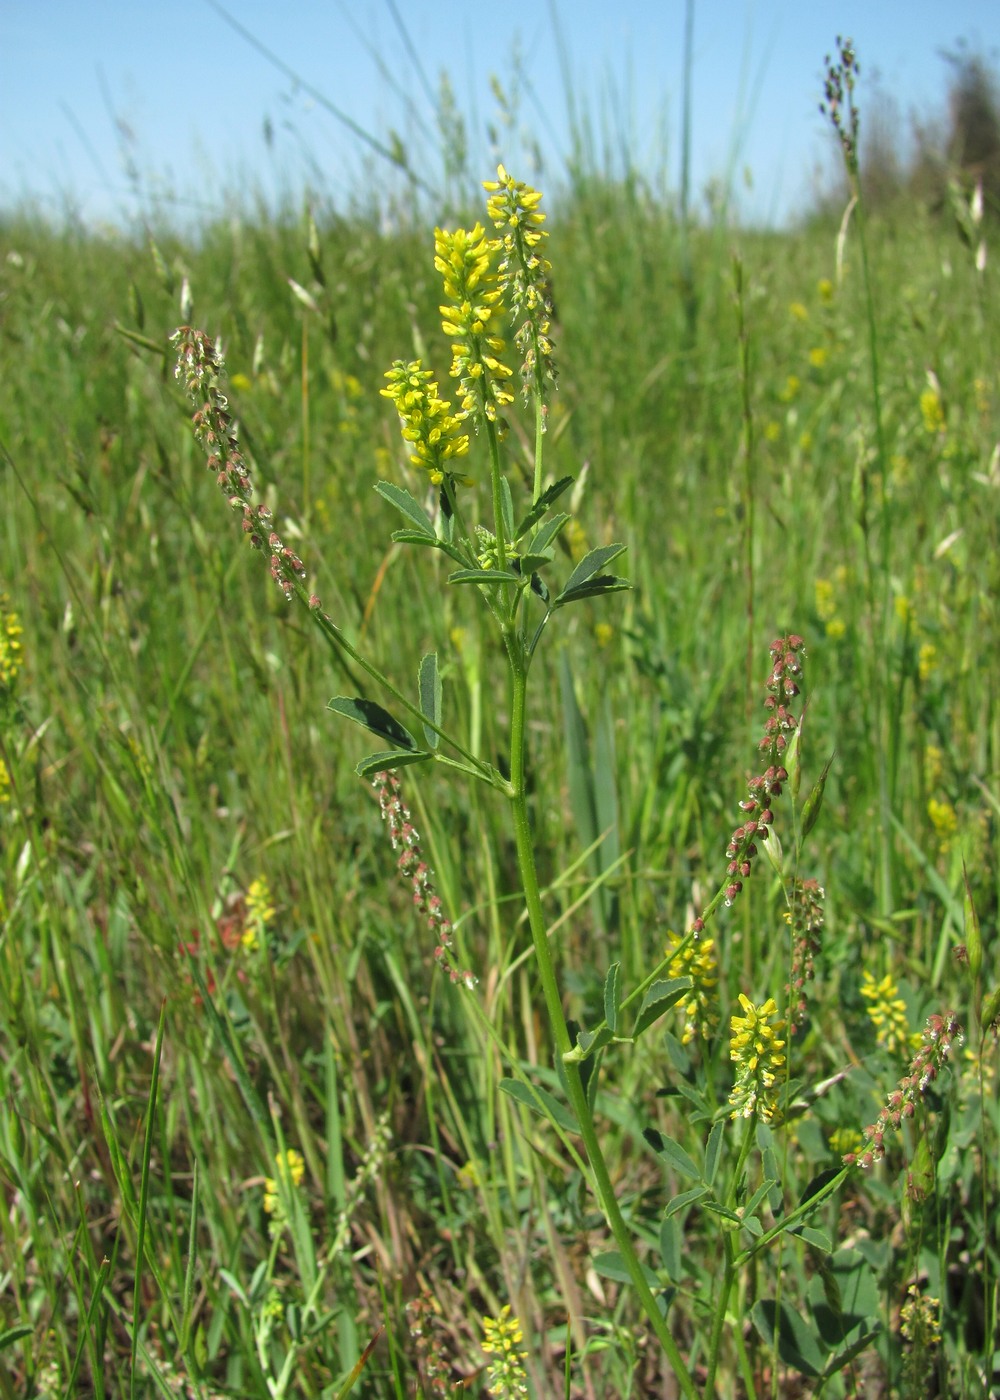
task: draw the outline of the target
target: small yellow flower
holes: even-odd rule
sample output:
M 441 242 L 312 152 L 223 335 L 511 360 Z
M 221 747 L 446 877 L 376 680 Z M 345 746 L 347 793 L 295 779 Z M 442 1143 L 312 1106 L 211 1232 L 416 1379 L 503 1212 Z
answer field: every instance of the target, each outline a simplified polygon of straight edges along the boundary
M 942 434 L 947 430 L 943 405 L 939 392 L 934 388 L 929 386 L 920 395 L 920 409 L 925 431 L 932 436 Z
M 824 305 L 828 305 L 832 304 L 834 296 L 834 286 L 832 282 L 829 278 L 821 278 L 817 284 L 817 292 L 820 300 Z
M 691 941 L 683 951 L 673 955 L 667 972 L 670 978 L 690 976 L 694 986 L 677 1004 L 677 1009 L 685 1019 L 681 1038 L 682 1044 L 688 1044 L 697 1036 L 706 1041 L 710 1039 L 719 1019 L 715 991 L 718 980 L 717 962 L 714 950 L 714 939 L 702 939 Z M 682 939 L 672 932 L 668 934 L 668 953 L 680 946 Z
M 248 890 L 246 900 L 246 923 L 241 939 L 243 946 L 251 951 L 257 947 L 259 934 L 274 920 L 276 913 L 267 879 L 263 876 L 252 880 Z
M 820 370 L 826 366 L 828 359 L 828 350 L 824 347 L 818 346 L 810 349 L 808 357 L 810 365 L 813 369 Z
M 7 593 L 0 593 L 0 686 L 10 689 L 23 666 L 23 653 L 21 639 L 23 631 L 18 615 L 10 609 L 10 601 Z
M 813 435 L 807 430 L 801 433 L 799 437 L 798 444 L 800 451 L 807 454 L 812 450 L 813 444 Z
M 248 376 L 240 371 L 230 376 L 230 386 L 240 392 L 246 392 L 252 388 L 252 382 Z
M 937 746 L 929 743 L 924 750 L 924 779 L 928 788 L 936 787 L 941 777 L 943 770 L 943 751 Z
M 269 1214 L 274 1214 L 280 1205 L 278 1179 L 289 1193 L 300 1186 L 304 1178 L 305 1163 L 301 1154 L 293 1148 L 277 1153 L 275 1159 L 278 1180 L 271 1178 L 265 1178 L 263 1209 Z
M 938 667 L 937 650 L 936 646 L 928 641 L 920 646 L 918 658 L 918 670 L 921 681 L 926 681 Z
M 737 1064 L 736 1081 L 729 1099 L 733 1118 L 758 1116 L 763 1122 L 773 1122 L 777 1114 L 777 1074 L 785 1063 L 784 1048 L 786 1042 L 777 1035 L 785 1026 L 783 1019 L 770 1020 L 777 1014 L 777 1005 L 772 997 L 757 1007 L 742 992 L 738 998 L 744 1014 L 731 1016 L 730 1058 Z
M 862 975 L 861 995 L 869 1002 L 868 1015 L 875 1029 L 877 1042 L 892 1054 L 904 1055 L 919 1047 L 921 1040 L 920 1032 L 911 1032 L 907 1018 L 905 1001 L 900 997 L 897 985 L 889 973 L 877 984 L 871 973 L 865 970 Z
M 957 829 L 958 821 L 956 813 L 952 804 L 946 800 L 931 798 L 927 805 L 927 812 L 942 849 L 947 849 Z
M 11 781 L 9 772 L 3 760 L 0 758 L 0 806 L 4 805 L 10 802 L 10 797 Z
M 526 1352 L 522 1349 L 523 1331 L 517 1319 L 510 1316 L 510 1306 L 505 1305 L 496 1319 L 484 1317 L 482 1351 L 492 1358 L 487 1367 L 487 1389 L 489 1394 L 504 1400 L 511 1400 L 528 1394 L 527 1379 L 524 1367 Z
M 913 611 L 911 602 L 907 596 L 900 594 L 895 597 L 894 602 L 894 607 L 898 618 L 901 624 L 905 626 L 913 620 Z
M 839 641 L 846 635 L 846 624 L 841 618 L 834 618 L 825 623 L 825 631 L 828 638 L 834 641 Z
M 599 647 L 604 648 L 608 646 L 614 638 L 615 630 L 613 626 L 606 622 L 598 622 L 594 628 L 594 637 Z
M 832 581 L 826 578 L 817 578 L 814 583 L 815 603 L 817 613 L 821 621 L 828 621 L 835 616 L 837 608 L 834 585 Z
M 864 1139 L 861 1133 L 855 1128 L 838 1127 L 830 1134 L 829 1143 L 832 1152 L 841 1158 L 849 1153 L 856 1153 L 862 1148 Z
M 797 396 L 801 387 L 801 382 L 798 376 L 791 374 L 787 378 L 785 384 L 779 394 L 779 399 L 785 403 L 791 403 Z
M 790 304 L 789 311 L 792 319 L 802 322 L 809 320 L 809 312 L 806 306 L 801 302 L 797 301 Z
M 770 420 L 765 424 L 764 433 L 765 440 L 772 443 L 778 441 L 781 436 L 781 426 L 776 420 Z

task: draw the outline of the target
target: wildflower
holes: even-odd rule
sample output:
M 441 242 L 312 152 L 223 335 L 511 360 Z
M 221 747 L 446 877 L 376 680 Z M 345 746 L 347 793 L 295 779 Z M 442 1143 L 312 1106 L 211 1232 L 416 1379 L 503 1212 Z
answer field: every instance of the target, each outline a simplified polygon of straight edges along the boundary
M 785 403 L 791 403 L 797 396 L 801 387 L 801 382 L 798 376 L 794 374 L 789 374 L 783 387 L 779 394 L 779 399 Z
M 462 395 L 461 416 L 474 415 L 491 423 L 503 423 L 498 414 L 514 400 L 505 382 L 514 372 L 499 359 L 505 350 L 505 341 L 490 326 L 502 313 L 502 300 L 492 259 L 500 246 L 499 240 L 487 239 L 483 226 L 477 223 L 471 231 L 459 229 L 452 233 L 439 229 L 435 230 L 435 266 L 442 276 L 447 304 L 440 307 L 443 332 L 453 338 L 451 375 L 458 380 Z
M 681 951 L 674 954 L 669 965 L 668 976 L 672 978 L 690 976 L 694 986 L 677 1004 L 677 1009 L 685 1019 L 681 1038 L 682 1044 L 688 1044 L 697 1036 L 704 1040 L 709 1040 L 718 1022 L 718 1011 L 715 995 L 718 978 L 714 939 L 692 941 Z M 683 940 L 674 933 L 669 933 L 667 953 L 679 947 Z
M 781 426 L 776 420 L 770 420 L 765 424 L 764 433 L 765 440 L 772 443 L 778 441 L 781 436 Z
M 477 981 L 471 972 L 460 970 L 454 962 L 452 924 L 444 914 L 443 903 L 433 886 L 431 870 L 423 859 L 419 835 L 412 823 L 410 812 L 403 800 L 398 778 L 391 771 L 380 771 L 374 775 L 373 783 L 378 793 L 383 820 L 387 823 L 392 847 L 401 850 L 397 863 L 398 872 L 411 884 L 414 907 L 426 918 L 428 926 L 436 940 L 434 955 L 436 961 L 448 971 L 452 983 L 462 982 L 470 991 Z
M 218 386 L 224 370 L 223 356 L 206 334 L 184 325 L 169 337 L 177 350 L 175 377 L 182 381 L 189 397 L 196 407 L 192 420 L 197 440 L 206 452 L 206 464 L 216 475 L 216 482 L 234 508 L 242 511 L 242 527 L 252 546 L 270 555 L 270 574 L 288 602 L 301 587 L 307 572 L 302 561 L 271 527 L 271 513 L 265 505 L 253 503 L 253 488 L 248 468 L 239 445 L 237 427 L 228 410 L 228 401 Z
M 837 1128 L 830 1134 L 829 1143 L 831 1149 L 837 1156 L 843 1156 L 847 1153 L 857 1151 L 863 1144 L 862 1134 L 855 1128 L 842 1126 Z
M 505 1305 L 496 1319 L 484 1317 L 483 1322 L 484 1339 L 481 1346 L 484 1353 L 494 1358 L 487 1366 L 487 1389 L 489 1394 L 507 1400 L 528 1394 L 527 1379 L 524 1367 L 526 1352 L 522 1350 L 523 1332 L 518 1320 L 510 1316 L 510 1305 Z
M 786 987 L 789 1000 L 789 1033 L 793 1036 L 804 1021 L 806 1009 L 805 988 L 815 977 L 815 956 L 820 946 L 819 936 L 825 921 L 822 905 L 826 893 L 815 879 L 796 880 L 789 907 L 785 916 L 793 931 L 793 942 L 789 982 Z
M 929 642 L 924 642 L 920 647 L 918 655 L 918 670 L 919 676 L 922 681 L 928 680 L 938 666 L 937 649 L 935 645 Z
M 911 1033 L 906 1013 L 905 1001 L 900 997 L 898 987 L 889 973 L 877 984 L 871 973 L 865 969 L 862 975 L 861 995 L 869 1002 L 868 1015 L 875 1029 L 878 1044 L 888 1050 L 890 1054 L 901 1054 L 916 1049 L 920 1042 L 920 1034 Z
M 777 1073 L 786 1062 L 782 1052 L 786 1042 L 777 1035 L 786 1024 L 780 1019 L 770 1022 L 778 1010 L 772 997 L 757 1008 L 742 992 L 738 997 L 744 1015 L 734 1014 L 731 1019 L 730 1059 L 737 1064 L 736 1082 L 729 1098 L 733 1118 L 758 1116 L 765 1122 L 774 1121 L 777 1110 L 777 1090 L 775 1086 Z
M 957 829 L 958 823 L 957 815 L 953 806 L 949 801 L 930 798 L 927 804 L 927 812 L 939 842 L 944 849 L 948 846 Z
M 789 305 L 789 313 L 793 319 L 802 322 L 808 321 L 809 313 L 807 308 L 801 301 L 795 301 Z
M 828 278 L 821 278 L 817 284 L 817 293 L 821 302 L 826 306 L 831 305 L 834 297 L 834 286 L 832 281 Z
M 606 622 L 598 622 L 594 628 L 594 637 L 596 642 L 599 647 L 604 648 L 608 646 L 614 638 L 615 630 L 613 626 Z
M 279 1180 L 287 1193 L 299 1187 L 304 1179 L 305 1163 L 301 1154 L 294 1149 L 288 1149 L 275 1155 L 277 1178 L 265 1178 L 263 1207 L 266 1213 L 273 1215 L 279 1213 L 280 1201 Z
M 276 910 L 271 901 L 271 893 L 266 877 L 258 877 L 252 881 L 247 892 L 245 903 L 245 923 L 241 938 L 242 946 L 250 952 L 257 947 L 258 936 L 275 918 Z
M 850 1151 L 842 1159 L 846 1165 L 856 1165 L 866 1168 L 885 1156 L 885 1136 L 889 1129 L 898 1130 L 905 1118 L 912 1118 L 918 1104 L 940 1072 L 954 1048 L 962 1047 L 964 1036 L 954 1012 L 931 1015 L 922 1033 L 920 1047 L 910 1065 L 908 1073 L 899 1082 L 897 1088 L 891 1091 L 876 1122 L 864 1128 L 863 1135 L 866 1145 L 862 1151 Z
M 501 234 L 500 243 L 503 256 L 498 269 L 500 295 L 508 299 L 513 318 L 520 323 L 515 333 L 515 343 L 522 357 L 521 376 L 525 404 L 533 392 L 544 405 L 546 378 L 555 384 L 557 375 L 550 332 L 553 309 L 549 285 L 550 264 L 540 251 L 549 234 L 541 228 L 546 216 L 539 210 L 542 195 L 525 184 L 512 179 L 501 164 L 497 170 L 497 180 L 483 183 L 490 196 L 486 204 L 489 217 Z
M 907 1288 L 907 1298 L 900 1310 L 900 1331 L 905 1343 L 902 1373 L 902 1393 L 909 1395 L 932 1393 L 936 1368 L 935 1353 L 940 1344 L 941 1334 L 939 1319 L 940 1299 L 922 1294 L 914 1282 Z
M 807 454 L 811 452 L 813 445 L 813 436 L 811 432 L 807 430 L 800 434 L 798 442 L 799 449 L 802 453 Z
M 932 436 L 942 434 L 946 431 L 946 424 L 943 406 L 939 390 L 935 387 L 929 386 L 920 395 L 920 409 L 925 431 Z
M 432 372 L 421 367 L 420 361 L 406 362 L 398 360 L 385 375 L 390 384 L 379 392 L 394 403 L 400 418 L 403 439 L 413 447 L 410 458 L 412 464 L 427 471 L 433 483 L 438 484 L 443 480 L 449 462 L 466 455 L 469 450 L 469 436 L 460 432 L 460 418 L 451 413 L 451 404 L 439 396 L 437 383 L 432 382 Z
M 898 618 L 900 622 L 904 627 L 910 624 L 913 619 L 913 607 L 909 598 L 905 595 L 900 594 L 895 597 L 894 602 L 894 607 Z
M 828 350 L 824 347 L 818 346 L 810 349 L 808 356 L 810 365 L 813 369 L 820 370 L 824 368 L 827 363 L 828 357 Z
M 0 687 L 10 690 L 23 666 L 22 644 L 20 640 L 23 630 L 17 614 L 11 610 L 9 596 L 5 593 L 0 593 Z
M 787 705 L 799 692 L 798 682 L 802 674 L 801 652 L 804 644 L 801 637 L 790 634 L 773 641 L 770 648 L 772 667 L 767 684 L 768 693 L 764 703 L 770 714 L 764 725 L 764 735 L 757 745 L 766 766 L 764 772 L 748 781 L 746 799 L 739 804 L 747 820 L 734 829 L 726 849 L 728 884 L 725 891 L 725 902 L 728 908 L 742 890 L 742 881 L 750 875 L 753 861 L 757 853 L 756 839 L 766 840 L 768 829 L 773 820 L 770 802 L 781 794 L 782 786 L 788 775 L 780 759 L 788 743 L 788 735 L 796 729 L 797 721 Z
M 814 584 L 815 604 L 817 613 L 820 619 L 825 622 L 834 617 L 836 613 L 836 606 L 834 586 L 830 579 L 824 578 L 817 578 Z
M 940 780 L 943 770 L 943 752 L 937 745 L 927 744 L 924 753 L 924 772 L 925 782 L 928 788 L 934 788 Z
M 834 618 L 825 624 L 825 630 L 827 637 L 834 641 L 841 640 L 846 633 L 846 624 L 842 619 Z
M 10 802 L 10 798 L 11 780 L 9 772 L 4 761 L 0 757 L 0 806 L 4 805 Z

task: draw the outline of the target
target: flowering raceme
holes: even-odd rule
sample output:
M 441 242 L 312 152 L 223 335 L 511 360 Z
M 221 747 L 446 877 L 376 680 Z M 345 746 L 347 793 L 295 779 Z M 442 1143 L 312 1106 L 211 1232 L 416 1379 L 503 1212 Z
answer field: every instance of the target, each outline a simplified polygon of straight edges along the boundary
M 451 403 L 440 398 L 431 371 L 423 369 L 420 361 L 405 362 L 399 359 L 385 375 L 389 385 L 379 392 L 392 401 L 400 417 L 403 439 L 412 446 L 410 460 L 412 464 L 427 471 L 433 483 L 439 484 L 450 469 L 448 464 L 469 453 L 469 436 L 460 432 L 460 418 L 451 413 Z M 468 478 L 462 477 L 463 484 L 468 484 Z
M 785 1062 L 783 1051 L 786 1042 L 777 1035 L 784 1029 L 784 1020 L 771 1021 L 778 1009 L 772 997 L 757 1008 L 742 992 L 738 998 L 744 1014 L 731 1016 L 730 1058 L 737 1064 L 737 1078 L 729 1100 L 733 1118 L 740 1116 L 749 1118 L 755 1115 L 765 1122 L 774 1121 L 777 1110 L 776 1076 Z
M 472 230 L 435 231 L 435 267 L 442 276 L 447 304 L 440 307 L 443 331 L 452 338 L 452 377 L 458 379 L 462 395 L 462 416 L 481 416 L 491 423 L 498 423 L 503 409 L 514 400 L 506 384 L 513 371 L 499 359 L 505 352 L 505 341 L 496 331 L 496 323 L 502 316 L 502 297 L 493 260 L 500 243 L 487 238 L 483 226 L 477 223 Z

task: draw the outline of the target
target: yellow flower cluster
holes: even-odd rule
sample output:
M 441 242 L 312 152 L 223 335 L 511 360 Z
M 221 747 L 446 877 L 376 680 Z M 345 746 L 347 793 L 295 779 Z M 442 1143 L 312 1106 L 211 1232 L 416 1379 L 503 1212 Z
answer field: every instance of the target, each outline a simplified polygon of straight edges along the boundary
M 505 341 L 494 329 L 504 310 L 494 260 L 500 241 L 487 238 L 483 226 L 477 223 L 471 231 L 460 229 L 453 232 L 435 229 L 435 267 L 442 276 L 447 304 L 440 307 L 443 332 L 453 338 L 451 376 L 458 379 L 462 395 L 462 416 L 480 415 L 490 422 L 497 423 L 499 412 L 514 399 L 505 382 L 514 372 L 499 359 L 505 352 Z
M 10 601 L 7 593 L 0 593 L 0 686 L 10 689 L 23 665 L 23 653 L 20 638 L 23 632 L 18 616 L 10 607 Z
M 773 1122 L 777 1114 L 777 1075 L 785 1063 L 784 1040 L 778 1037 L 785 1024 L 782 1019 L 776 1019 L 777 1007 L 772 997 L 757 1007 L 742 992 L 738 998 L 744 1014 L 731 1016 L 730 1059 L 737 1064 L 737 1078 L 729 1099 L 733 1118 L 757 1116 L 765 1122 Z
M 956 832 L 958 825 L 958 820 L 956 812 L 950 801 L 931 798 L 927 804 L 927 812 L 939 842 L 943 848 L 947 848 Z
M 435 485 L 441 482 L 450 462 L 467 454 L 469 450 L 469 436 L 460 432 L 460 418 L 452 414 L 450 403 L 440 398 L 437 383 L 432 382 L 432 372 L 421 367 L 420 361 L 406 362 L 399 360 L 384 374 L 389 384 L 379 392 L 394 403 L 400 418 L 403 439 L 412 445 L 411 463 L 427 471 Z
M 483 183 L 490 196 L 486 203 L 489 217 L 500 233 L 500 246 L 503 256 L 498 268 L 498 290 L 509 302 L 513 318 L 521 322 L 515 333 L 515 342 L 522 357 L 521 378 L 526 403 L 533 391 L 543 398 L 545 377 L 555 382 L 557 377 L 550 334 L 552 307 L 548 286 L 551 265 L 541 251 L 548 234 L 541 228 L 546 216 L 540 211 L 541 194 L 522 182 L 515 181 L 500 164 L 497 170 L 497 180 Z
M 868 1015 L 875 1029 L 877 1042 L 892 1054 L 906 1056 L 920 1046 L 921 1034 L 910 1032 L 905 1003 L 899 994 L 898 988 L 889 973 L 878 983 L 867 969 L 862 975 L 861 995 L 869 1002 Z
M 482 1343 L 482 1351 L 492 1358 L 487 1368 L 487 1389 L 489 1394 L 504 1400 L 511 1400 L 528 1394 L 527 1379 L 524 1367 L 526 1353 L 522 1350 L 523 1332 L 518 1320 L 510 1316 L 510 1308 L 507 1304 L 496 1319 L 483 1318 L 484 1339 Z
M 301 1154 L 293 1148 L 277 1154 L 275 1160 L 278 1179 L 270 1178 L 265 1179 L 263 1207 L 266 1213 L 274 1214 L 279 1210 L 280 1202 L 279 1180 L 288 1193 L 300 1186 L 304 1178 L 305 1170 L 305 1163 Z
M 715 995 L 718 979 L 717 963 L 712 939 L 702 939 L 689 943 L 683 950 L 673 955 L 668 970 L 668 976 L 672 978 L 690 976 L 694 984 L 691 991 L 677 1003 L 677 1009 L 685 1019 L 681 1038 L 682 1044 L 688 1044 L 697 1036 L 707 1041 L 718 1023 L 718 1011 Z M 669 933 L 667 952 L 679 947 L 682 941 L 678 935 Z
M 826 634 L 833 640 L 840 640 L 846 633 L 846 623 L 837 615 L 838 609 L 837 599 L 838 591 L 843 589 L 847 579 L 846 569 L 841 566 L 837 570 L 833 579 L 817 578 L 814 585 L 816 610 L 820 620 L 824 622 Z
M 272 902 L 271 891 L 266 877 L 261 876 L 252 881 L 247 892 L 246 901 L 246 919 L 241 941 L 245 948 L 252 951 L 257 945 L 259 932 L 272 922 L 276 915 L 276 909 Z
M 0 806 L 4 805 L 10 802 L 10 795 L 11 781 L 9 772 L 4 761 L 0 758 Z
M 931 435 L 938 435 L 946 432 L 946 424 L 944 410 L 940 394 L 936 388 L 930 386 L 921 393 L 920 400 L 920 409 L 925 431 Z

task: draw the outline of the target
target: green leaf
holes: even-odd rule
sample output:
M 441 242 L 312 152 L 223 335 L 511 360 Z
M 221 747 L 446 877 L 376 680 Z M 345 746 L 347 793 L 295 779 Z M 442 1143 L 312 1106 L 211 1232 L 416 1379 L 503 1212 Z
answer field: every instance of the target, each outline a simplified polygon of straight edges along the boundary
M 788 1231 L 823 1253 L 830 1254 L 833 1250 L 833 1245 L 828 1235 L 821 1231 L 808 1227 L 802 1227 Z
M 803 807 L 801 820 L 803 838 L 809 835 L 819 817 L 822 808 L 825 785 L 834 755 L 831 754 L 825 765 L 819 778 L 814 785 L 807 798 Z
M 676 1217 L 665 1215 L 661 1222 L 659 1233 L 659 1241 L 660 1253 L 664 1268 L 669 1277 L 676 1282 L 680 1281 L 683 1271 L 682 1248 L 682 1239 L 680 1223 Z
M 556 600 L 554 606 L 561 607 L 584 599 L 618 591 L 629 591 L 632 587 L 631 583 L 622 577 L 611 575 L 601 575 L 576 588 L 563 590 Z
M 581 588 L 601 573 L 604 567 L 628 549 L 625 544 L 618 543 L 599 547 L 590 551 L 577 565 L 566 582 L 561 597 Z
M 719 1120 L 712 1127 L 706 1147 L 704 1179 L 710 1185 L 714 1182 L 720 1158 L 725 1126 L 724 1120 Z
M 867 1348 L 881 1333 L 883 1327 L 877 1320 L 874 1326 L 860 1336 L 848 1347 L 829 1361 L 824 1371 L 824 1377 L 832 1376 L 849 1364 L 853 1359 Z
M 505 477 L 501 476 L 500 480 L 501 496 L 501 509 L 505 539 L 511 541 L 515 538 L 514 530 L 513 505 L 509 483 Z
M 766 1179 L 756 1191 L 751 1198 L 746 1204 L 743 1209 L 746 1215 L 752 1215 L 777 1182 L 771 1179 Z
M 693 986 L 692 979 L 688 976 L 667 980 L 659 980 L 653 983 L 643 999 L 632 1034 L 632 1038 L 636 1040 L 658 1019 L 688 992 Z
M 376 702 L 361 698 L 335 697 L 328 704 L 327 708 L 352 720 L 379 737 L 403 749 L 413 751 L 417 749 L 416 742 L 404 726 Z
M 524 554 L 519 561 L 522 576 L 528 576 L 535 575 L 548 564 L 552 562 L 554 552 L 551 548 L 540 553 L 531 551 Z
M 515 541 L 521 538 L 540 520 L 544 517 L 550 507 L 574 482 L 574 477 L 568 476 L 560 479 L 544 491 L 533 504 L 514 532 L 512 537 Z
M 824 1363 L 823 1355 L 805 1320 L 784 1300 L 779 1303 L 773 1300 L 764 1299 L 758 1301 L 751 1310 L 751 1316 L 760 1335 L 774 1349 L 785 1364 L 795 1367 L 802 1374 L 815 1379 L 822 1375 Z
M 0 1333 L 0 1351 L 4 1350 L 23 1338 L 33 1334 L 34 1329 L 31 1324 L 22 1324 L 13 1326 Z
M 620 1000 L 620 978 L 621 966 L 620 962 L 614 962 L 609 969 L 604 982 L 604 1010 L 605 1020 L 612 1033 L 617 1032 Z
M 690 1204 L 700 1199 L 708 1193 L 709 1188 L 705 1183 L 682 1193 L 672 1198 L 664 1209 L 664 1217 L 668 1218 L 682 1210 Z
M 571 1052 L 567 1059 L 574 1059 L 578 1062 L 581 1062 L 611 1042 L 614 1038 L 613 1033 L 609 1027 L 605 1026 L 593 1032 L 581 1031 L 577 1033 L 577 1045 L 579 1049 L 579 1053 L 575 1055 Z
M 626 1266 L 622 1255 L 617 1251 L 608 1251 L 593 1257 L 592 1261 L 595 1271 L 600 1275 L 611 1280 L 631 1285 L 633 1280 Z M 646 1282 L 651 1289 L 659 1290 L 660 1281 L 652 1270 L 640 1263 L 640 1267 Z
M 377 481 L 374 488 L 376 492 L 403 514 L 416 528 L 419 534 L 436 538 L 436 533 L 433 525 L 425 510 L 406 489 L 385 481 Z
M 681 1174 L 697 1180 L 702 1180 L 702 1172 L 689 1155 L 679 1144 L 656 1129 L 648 1127 L 643 1129 L 643 1137 L 654 1152 Z
M 520 583 L 521 579 L 519 575 L 511 571 L 496 569 L 462 569 L 448 576 L 449 584 L 468 583 Z
M 530 1086 L 511 1078 L 504 1078 L 499 1083 L 499 1088 L 509 1096 L 541 1116 L 555 1123 L 566 1131 L 577 1134 L 579 1129 L 576 1119 L 571 1111 L 546 1090 L 538 1086 Z
M 430 752 L 421 750 L 411 751 L 390 750 L 373 753 L 358 763 L 355 770 L 358 776 L 363 779 L 369 778 L 379 771 L 390 771 L 427 761 L 433 756 Z
M 420 710 L 435 724 L 440 727 L 442 711 L 442 686 L 435 651 L 424 655 L 420 663 L 418 683 Z M 434 751 L 439 745 L 439 735 L 427 725 L 423 724 L 424 735 L 429 748 Z
M 528 549 L 529 553 L 548 553 L 555 540 L 565 525 L 572 517 L 567 514 L 558 514 L 543 524 L 529 542 Z

